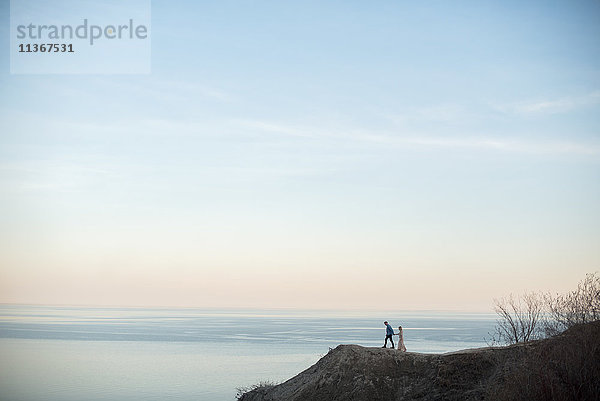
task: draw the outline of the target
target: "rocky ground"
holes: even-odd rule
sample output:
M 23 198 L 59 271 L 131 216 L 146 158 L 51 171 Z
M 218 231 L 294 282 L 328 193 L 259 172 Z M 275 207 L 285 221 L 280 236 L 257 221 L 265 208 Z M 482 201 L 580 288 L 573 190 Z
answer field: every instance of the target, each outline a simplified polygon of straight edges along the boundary
M 282 384 L 257 388 L 241 396 L 240 401 L 331 401 L 338 400 L 363 401 L 438 400 L 553 399 L 561 400 L 571 391 L 561 380 L 569 371 L 578 376 L 583 368 L 590 371 L 586 377 L 572 378 L 583 382 L 572 384 L 577 388 L 589 387 L 589 391 L 566 399 L 586 399 L 600 393 L 600 321 L 579 328 L 575 328 L 555 338 L 505 347 L 495 347 L 467 350 L 444 354 L 403 353 L 396 350 L 377 348 L 367 348 L 355 345 L 341 345 L 332 350 L 314 365 Z M 553 374 L 555 369 L 557 380 Z

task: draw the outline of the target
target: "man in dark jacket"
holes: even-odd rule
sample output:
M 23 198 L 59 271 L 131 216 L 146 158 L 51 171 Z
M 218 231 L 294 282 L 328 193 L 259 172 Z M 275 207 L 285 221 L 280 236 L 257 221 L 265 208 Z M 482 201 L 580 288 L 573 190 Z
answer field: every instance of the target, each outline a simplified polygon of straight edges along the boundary
M 392 349 L 395 348 L 393 340 L 393 337 L 392 337 L 394 334 L 393 328 L 389 325 L 387 321 L 385 321 L 384 324 L 386 327 L 386 334 L 384 346 L 381 348 L 386 348 L 388 339 L 390 340 Z

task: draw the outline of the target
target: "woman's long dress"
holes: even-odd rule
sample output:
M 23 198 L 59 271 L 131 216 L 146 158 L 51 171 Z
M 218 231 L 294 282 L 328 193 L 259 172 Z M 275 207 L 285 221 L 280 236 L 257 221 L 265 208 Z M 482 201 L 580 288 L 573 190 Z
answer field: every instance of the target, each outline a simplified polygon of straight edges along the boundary
M 398 334 L 399 335 L 398 342 L 398 350 L 405 352 L 406 352 L 406 348 L 404 344 L 403 337 L 403 330 L 400 330 Z

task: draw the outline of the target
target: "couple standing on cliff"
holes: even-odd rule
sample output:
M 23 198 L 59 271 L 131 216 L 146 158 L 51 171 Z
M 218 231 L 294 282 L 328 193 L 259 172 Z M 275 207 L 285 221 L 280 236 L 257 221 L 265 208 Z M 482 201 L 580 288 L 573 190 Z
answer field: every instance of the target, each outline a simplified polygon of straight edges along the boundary
M 404 344 L 403 337 L 403 331 L 402 326 L 398 326 L 398 333 L 396 334 L 391 326 L 386 320 L 384 324 L 386 327 L 386 335 L 384 344 L 382 348 L 386 348 L 388 339 L 390 340 L 391 344 L 391 348 L 393 349 L 395 348 L 393 340 L 393 335 L 397 335 L 399 336 L 398 343 L 398 350 L 405 352 L 406 352 L 406 348 Z

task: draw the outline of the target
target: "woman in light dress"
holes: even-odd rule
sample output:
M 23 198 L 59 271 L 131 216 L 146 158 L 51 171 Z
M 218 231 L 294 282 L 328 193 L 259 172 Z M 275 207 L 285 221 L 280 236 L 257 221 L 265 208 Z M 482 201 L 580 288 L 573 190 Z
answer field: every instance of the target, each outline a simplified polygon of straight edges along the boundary
M 399 336 L 398 343 L 398 350 L 404 352 L 406 352 L 406 348 L 404 344 L 403 337 L 403 331 L 402 326 L 399 326 L 398 328 L 398 332 L 399 333 L 395 334 Z

